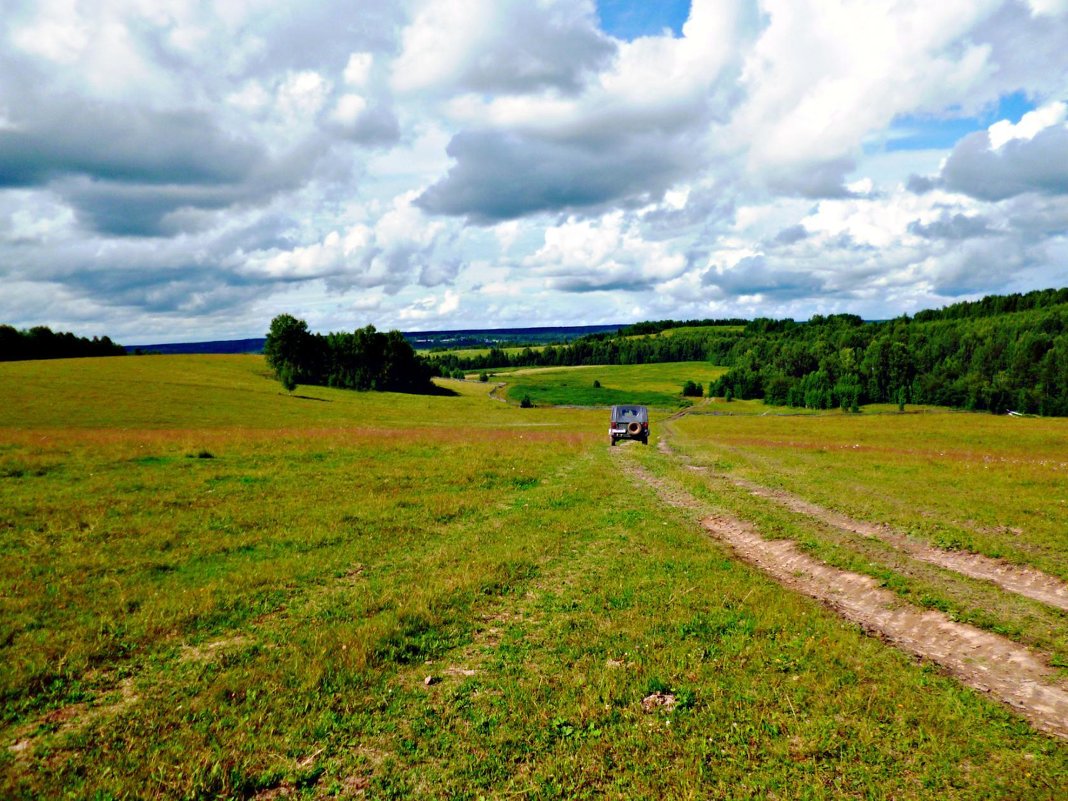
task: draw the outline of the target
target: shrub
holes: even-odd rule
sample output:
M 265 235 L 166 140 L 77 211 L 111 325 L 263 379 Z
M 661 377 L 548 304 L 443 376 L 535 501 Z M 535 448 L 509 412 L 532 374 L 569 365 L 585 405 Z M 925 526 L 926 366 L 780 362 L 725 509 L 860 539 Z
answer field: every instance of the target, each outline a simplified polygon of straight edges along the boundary
M 685 397 L 702 397 L 704 393 L 703 385 L 689 380 L 683 385 L 682 394 Z
M 285 390 L 291 393 L 296 389 L 297 383 L 295 370 L 290 364 L 286 364 L 279 370 L 279 378 Z
M 529 395 L 525 395 L 522 399 L 520 405 L 521 408 L 533 408 L 533 404 Z
M 593 388 L 601 388 L 601 384 L 599 380 L 595 379 L 593 382 Z
M 489 381 L 489 376 L 487 372 L 484 371 L 479 374 L 479 381 L 484 383 Z

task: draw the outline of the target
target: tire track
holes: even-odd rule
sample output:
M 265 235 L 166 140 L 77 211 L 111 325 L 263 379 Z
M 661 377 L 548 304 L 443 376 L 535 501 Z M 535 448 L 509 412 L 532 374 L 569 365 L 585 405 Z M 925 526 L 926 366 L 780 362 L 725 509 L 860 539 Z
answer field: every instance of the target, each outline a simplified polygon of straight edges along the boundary
M 1058 579 L 1035 568 L 1013 564 L 987 556 L 970 552 L 945 550 L 908 536 L 885 525 L 871 524 L 822 507 L 784 490 L 769 488 L 739 477 L 716 473 L 715 478 L 721 478 L 759 497 L 770 500 L 796 513 L 810 517 L 842 530 L 891 545 L 914 559 L 946 569 L 971 578 L 990 582 L 1005 590 L 1068 612 L 1068 585 Z
M 890 545 L 913 559 L 930 564 L 975 579 L 989 582 L 1004 590 L 1068 612 L 1068 584 L 1059 579 L 1033 567 L 1018 565 L 976 553 L 943 549 L 909 536 L 887 525 L 865 522 L 815 504 L 785 490 L 767 487 L 750 480 L 701 467 L 688 465 L 690 469 L 707 473 L 711 477 L 725 481 L 754 495 L 771 501 L 795 513 L 812 518 L 836 528 Z M 663 436 L 658 443 L 659 451 L 680 459 Z
M 964 684 L 987 693 L 1017 711 L 1037 729 L 1063 739 L 1068 739 L 1068 691 L 1042 654 L 1003 637 L 951 619 L 941 612 L 920 609 L 907 603 L 869 577 L 833 567 L 804 553 L 791 540 L 766 540 L 749 524 L 722 512 L 703 517 L 700 522 L 709 535 L 728 546 L 745 562 L 752 564 L 784 586 L 814 598 L 867 631 L 913 655 L 939 665 Z M 674 482 L 655 476 L 629 458 L 620 457 L 621 468 L 631 476 L 653 487 L 666 504 L 701 514 L 701 503 Z

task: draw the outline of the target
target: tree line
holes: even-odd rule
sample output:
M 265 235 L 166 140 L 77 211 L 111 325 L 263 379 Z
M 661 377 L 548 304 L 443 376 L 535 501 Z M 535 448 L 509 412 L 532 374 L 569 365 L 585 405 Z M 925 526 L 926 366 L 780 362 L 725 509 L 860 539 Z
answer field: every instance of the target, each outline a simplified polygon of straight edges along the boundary
M 497 347 L 482 355 L 467 357 L 445 354 L 432 361 L 441 374 L 513 366 L 553 366 L 698 361 L 729 367 L 728 372 L 709 385 L 709 394 L 747 399 L 763 399 L 770 404 L 821 409 L 839 407 L 854 410 L 866 403 L 928 404 L 996 412 L 1008 411 L 1068 416 L 1068 292 L 1067 288 L 985 298 L 879 322 L 866 322 L 854 314 L 816 315 L 806 322 L 760 318 L 746 322 L 740 330 L 735 320 L 687 321 L 684 330 L 664 332 L 684 325 L 673 320 L 635 324 L 616 333 L 587 336 L 568 344 L 509 353 Z
M 286 313 L 272 319 L 264 347 L 264 358 L 287 390 L 292 391 L 298 383 L 351 389 L 421 393 L 433 393 L 437 391 L 430 379 L 434 370 L 418 355 L 399 331 L 380 332 L 370 325 L 351 332 L 336 332 L 323 335 L 309 332 L 306 322 Z
M 864 323 L 850 315 L 834 315 L 801 325 L 789 325 L 747 334 L 732 351 L 726 363 L 731 369 L 712 385 L 713 395 L 763 399 L 770 404 L 822 409 L 840 406 L 855 410 L 859 404 L 877 402 L 929 404 L 1000 413 L 1010 410 L 1047 415 L 1068 415 L 1068 303 L 979 316 L 955 312 L 920 319 L 904 317 L 881 323 Z
M 108 336 L 87 338 L 78 336 L 69 332 L 54 332 L 47 326 L 38 326 L 25 330 L 19 330 L 9 325 L 0 325 L 0 361 L 11 361 L 124 355 L 126 352 L 124 346 L 114 343 Z
M 926 310 L 917 312 L 913 319 L 918 322 L 927 322 L 937 320 L 962 319 L 994 316 L 1002 314 L 1039 309 L 1068 304 L 1068 287 L 1064 288 L 1036 290 L 1026 293 L 1015 293 L 1008 295 L 994 295 L 985 297 L 977 301 L 960 302 L 935 310 Z
M 598 334 L 582 337 L 569 344 L 549 345 L 539 350 L 527 348 L 511 353 L 498 347 L 491 348 L 486 354 L 467 356 L 444 354 L 432 356 L 431 363 L 440 374 L 449 375 L 459 372 L 484 370 L 503 367 L 537 367 L 590 365 L 635 364 L 686 361 L 707 361 L 721 365 L 743 334 L 739 327 L 710 326 L 706 329 L 673 332 L 671 336 L 654 335 L 641 337 L 622 334 Z
M 697 319 L 682 321 L 672 320 L 650 321 L 644 321 L 625 326 L 618 331 L 618 336 L 627 336 L 657 334 L 667 330 L 681 328 L 726 326 L 743 327 L 750 321 L 742 318 L 728 318 L 726 319 Z

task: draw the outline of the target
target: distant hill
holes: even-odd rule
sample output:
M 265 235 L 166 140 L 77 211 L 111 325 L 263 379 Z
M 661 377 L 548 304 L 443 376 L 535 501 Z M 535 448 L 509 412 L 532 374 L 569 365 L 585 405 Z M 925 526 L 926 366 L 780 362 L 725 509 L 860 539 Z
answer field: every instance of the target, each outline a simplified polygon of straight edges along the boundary
M 178 343 L 170 343 L 130 346 L 126 346 L 127 353 L 192 354 L 233 354 L 256 353 L 262 352 L 265 337 L 247 339 Z
M 489 329 L 462 329 L 446 331 L 420 332 L 402 332 L 415 349 L 486 347 L 497 345 L 530 345 L 567 342 L 586 335 L 601 333 L 614 333 L 623 328 L 623 324 L 609 325 L 540 327 Z M 265 337 L 247 339 L 176 343 L 168 343 L 126 346 L 127 352 L 171 354 L 237 354 L 262 352 Z

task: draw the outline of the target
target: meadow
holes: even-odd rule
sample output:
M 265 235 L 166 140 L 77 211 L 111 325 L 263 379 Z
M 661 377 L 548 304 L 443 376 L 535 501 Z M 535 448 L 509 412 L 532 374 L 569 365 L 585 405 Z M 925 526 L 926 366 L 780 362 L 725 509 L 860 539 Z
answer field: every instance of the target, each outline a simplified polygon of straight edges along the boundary
M 1056 522 L 1066 496 L 1064 421 L 949 415 L 760 416 L 756 407 L 703 404 L 676 421 L 681 381 L 715 377 L 707 363 L 516 372 L 500 378 L 538 398 L 533 410 L 489 396 L 494 383 L 442 381 L 453 397 L 351 392 L 312 386 L 284 393 L 257 356 L 167 356 L 0 364 L 0 796 L 103 798 L 585 798 L 1055 798 L 1068 780 L 1068 744 L 1035 731 L 1006 707 L 888 646 L 803 595 L 785 590 L 708 537 L 691 511 L 670 506 L 621 467 L 632 462 L 760 525 L 771 536 L 796 537 L 821 556 L 853 565 L 873 556 L 824 527 L 746 494 L 720 474 L 782 488 L 851 514 L 900 526 L 935 543 L 985 552 L 1064 575 L 1064 541 Z M 969 584 L 964 593 L 935 573 L 915 575 L 888 559 L 875 568 L 904 598 L 924 596 L 1041 649 L 1064 654 L 1064 615 Z M 587 395 L 596 377 L 611 396 L 658 405 L 654 438 L 669 437 L 673 453 L 634 444 L 608 448 L 604 408 L 559 408 L 616 402 Z
M 448 349 L 420 350 L 421 354 L 431 358 L 452 355 L 462 358 L 469 358 L 489 355 L 493 349 L 489 347 L 466 347 L 464 348 Z M 521 353 L 528 349 L 533 352 L 539 352 L 544 349 L 545 345 L 529 345 L 531 346 L 505 347 L 500 347 L 496 349 L 510 356 Z
M 682 386 L 688 379 L 706 386 L 726 371 L 705 362 L 672 362 L 640 365 L 607 365 L 549 368 L 520 369 L 501 374 L 508 383 L 507 396 L 517 402 L 527 396 L 536 404 L 587 406 L 610 406 L 616 404 L 634 403 L 668 409 L 690 406 L 692 401 L 681 396 Z

